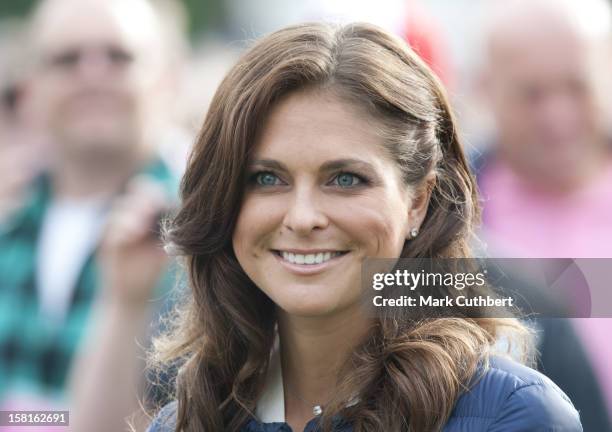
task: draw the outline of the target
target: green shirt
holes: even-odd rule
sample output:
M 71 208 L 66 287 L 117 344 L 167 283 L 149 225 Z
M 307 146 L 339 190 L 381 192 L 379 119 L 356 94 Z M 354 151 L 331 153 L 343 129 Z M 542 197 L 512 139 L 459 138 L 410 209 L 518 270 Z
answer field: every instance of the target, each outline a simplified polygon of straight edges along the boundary
M 0 403 L 10 391 L 21 391 L 46 397 L 60 397 L 64 395 L 64 389 L 74 355 L 87 325 L 93 301 L 99 288 L 95 251 L 89 255 L 80 271 L 76 284 L 72 292 L 66 317 L 60 325 L 51 326 L 40 312 L 40 305 L 36 285 L 37 245 L 46 210 L 52 198 L 49 178 L 43 175 L 33 184 L 29 202 L 9 222 L 4 228 L 0 228 Z M 166 165 L 159 160 L 148 165 L 139 173 L 160 182 L 171 196 L 176 196 L 178 183 Z M 161 280 L 159 289 L 166 291 L 172 286 L 173 278 L 168 275 Z

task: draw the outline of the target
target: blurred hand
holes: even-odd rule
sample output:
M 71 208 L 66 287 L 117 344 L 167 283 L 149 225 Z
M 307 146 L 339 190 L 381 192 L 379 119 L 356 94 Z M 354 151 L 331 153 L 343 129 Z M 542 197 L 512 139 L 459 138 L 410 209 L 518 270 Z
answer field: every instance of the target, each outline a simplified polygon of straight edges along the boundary
M 115 304 L 129 308 L 145 308 L 154 288 L 167 266 L 167 256 L 163 249 L 158 230 L 158 217 L 169 208 L 169 202 L 161 186 L 150 180 L 143 177 L 135 178 L 129 185 L 126 194 L 116 200 L 111 211 L 102 242 L 99 257 L 103 283 L 103 296 Z

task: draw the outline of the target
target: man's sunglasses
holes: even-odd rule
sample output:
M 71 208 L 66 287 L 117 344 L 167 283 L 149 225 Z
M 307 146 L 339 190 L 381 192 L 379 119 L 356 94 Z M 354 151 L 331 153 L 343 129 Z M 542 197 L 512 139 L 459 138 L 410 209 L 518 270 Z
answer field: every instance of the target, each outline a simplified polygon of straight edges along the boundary
M 134 55 L 130 52 L 122 48 L 109 46 L 101 48 L 74 48 L 68 49 L 49 55 L 44 62 L 47 67 L 55 69 L 68 70 L 73 69 L 81 63 L 84 59 L 96 56 L 104 58 L 108 65 L 116 67 L 122 67 L 126 66 L 134 61 Z

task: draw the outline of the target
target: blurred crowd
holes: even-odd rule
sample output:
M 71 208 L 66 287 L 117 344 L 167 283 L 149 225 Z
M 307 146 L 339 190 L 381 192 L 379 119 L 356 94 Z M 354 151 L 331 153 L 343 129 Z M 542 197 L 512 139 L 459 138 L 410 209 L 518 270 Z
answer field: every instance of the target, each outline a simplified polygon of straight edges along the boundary
M 146 371 L 146 350 L 185 286 L 181 270 L 163 250 L 159 236 L 161 220 L 177 206 L 179 181 L 192 143 L 220 79 L 251 39 L 288 24 L 308 20 L 371 21 L 403 37 L 445 83 L 456 106 L 482 195 L 483 221 L 476 247 L 485 256 L 540 258 L 612 258 L 612 72 L 611 5 L 605 0 L 436 0 L 390 0 L 381 2 L 248 0 L 227 0 L 224 31 L 188 33 L 189 11 L 177 0 L 41 0 L 26 17 L 0 17 L 0 410 L 70 410 L 71 429 L 78 431 L 127 431 L 127 420 L 138 431 L 146 425 L 145 408 L 164 403 L 171 395 L 171 375 L 152 377 Z M 533 322 L 538 335 L 539 367 L 569 395 L 580 412 L 585 431 L 612 430 L 611 318 L 547 319 Z M 28 430 L 0 426 L 0 430 Z

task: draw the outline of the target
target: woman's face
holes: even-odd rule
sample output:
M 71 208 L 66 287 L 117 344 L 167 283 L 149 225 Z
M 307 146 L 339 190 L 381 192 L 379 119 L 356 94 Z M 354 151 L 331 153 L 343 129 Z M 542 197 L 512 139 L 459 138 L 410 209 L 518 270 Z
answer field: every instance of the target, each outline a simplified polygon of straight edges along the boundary
M 333 96 L 326 96 L 319 92 L 299 92 L 291 95 L 278 104 L 268 118 L 248 168 L 248 183 L 233 237 L 233 247 L 239 263 L 254 283 L 288 314 L 303 316 L 319 316 L 328 315 L 356 304 L 360 299 L 360 279 L 362 263 L 366 257 L 381 258 L 398 257 L 411 228 L 419 226 L 423 211 L 415 208 L 411 191 L 401 180 L 399 169 L 386 153 L 381 140 L 375 133 L 376 125 L 357 109 Z

